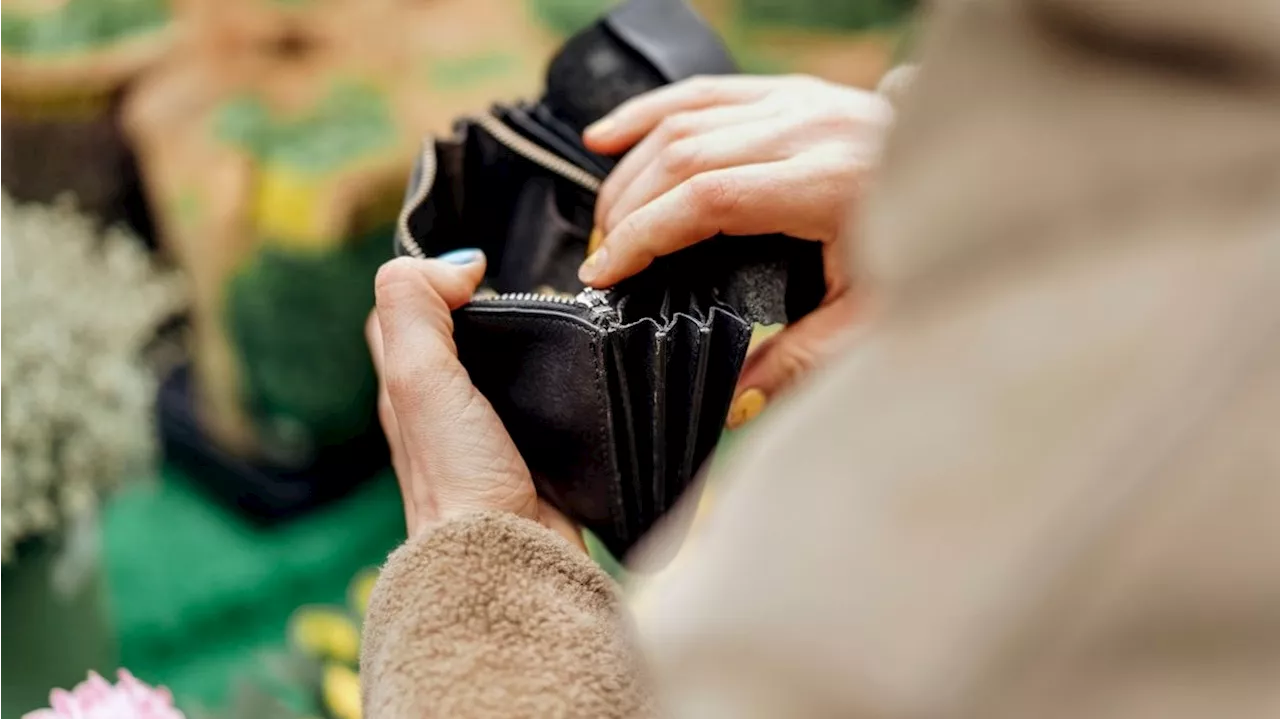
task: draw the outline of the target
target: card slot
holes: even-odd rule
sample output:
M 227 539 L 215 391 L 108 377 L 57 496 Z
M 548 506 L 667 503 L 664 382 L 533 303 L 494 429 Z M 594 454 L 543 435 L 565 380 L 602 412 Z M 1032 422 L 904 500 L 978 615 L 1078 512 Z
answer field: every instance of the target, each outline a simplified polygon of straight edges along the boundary
M 690 317 L 699 322 L 704 322 L 706 318 L 701 308 L 695 299 L 693 294 L 685 284 L 666 287 L 664 291 L 664 305 L 663 309 L 667 316 L 672 317 L 682 314 Z
M 711 290 L 704 288 L 691 288 L 688 290 L 691 313 L 700 319 L 709 321 L 710 317 L 710 311 L 713 305 L 712 303 Z
M 700 398 L 705 378 L 704 334 L 710 329 L 690 315 L 678 313 L 675 318 L 667 370 L 666 465 L 661 487 L 657 493 L 659 510 L 663 512 L 670 508 L 687 483 L 693 457 L 694 445 L 700 411 Z
M 626 370 L 626 354 L 621 332 L 609 332 L 606 348 L 607 380 L 610 403 L 615 455 L 618 470 L 620 497 L 624 506 L 625 542 L 628 546 L 634 543 L 643 532 L 639 492 L 637 490 L 639 474 L 635 424 L 635 412 L 638 407 L 632 400 L 630 384 L 643 384 L 642 379 L 631 380 Z
M 688 430 L 688 436 L 685 442 L 685 453 L 679 476 L 679 481 L 668 486 L 667 508 L 672 507 L 688 487 L 703 458 L 698 456 L 698 439 L 700 428 L 704 426 L 703 407 L 707 381 L 707 370 L 710 358 L 709 345 L 711 330 L 710 325 L 700 324 L 697 339 L 695 373 L 693 380 L 693 398 L 694 402 Z
M 618 300 L 615 305 L 624 324 L 642 321 L 647 319 L 665 325 L 659 319 L 661 315 L 663 298 L 660 290 L 653 289 L 649 291 L 631 292 L 624 295 Z
M 693 318 L 680 313 L 674 317 L 667 335 L 667 352 L 664 363 L 666 375 L 664 429 L 663 445 L 665 449 L 664 466 L 654 486 L 654 502 L 659 514 L 669 509 L 668 498 L 681 483 L 679 474 L 682 469 L 695 399 L 693 394 L 697 364 L 698 324 Z
M 751 335 L 751 325 L 735 314 L 718 307 L 712 307 L 710 314 L 710 335 L 708 339 L 707 381 L 702 396 L 702 407 L 699 426 L 696 431 L 694 456 L 695 460 L 692 472 L 695 476 L 718 442 L 731 405 L 736 382 L 744 362 Z
M 616 160 L 612 158 L 601 156 L 587 149 L 582 139 L 581 133 L 564 121 L 557 117 L 551 109 L 544 104 L 540 103 L 527 109 L 536 121 L 542 126 L 554 133 L 568 143 L 580 148 L 590 159 L 594 168 L 586 168 L 597 170 L 600 176 L 606 176 L 616 164 Z
M 653 453 L 653 464 L 652 473 L 645 486 L 649 496 L 649 507 L 655 522 L 665 509 L 660 503 L 659 489 L 665 487 L 665 479 L 670 461 L 670 449 L 667 443 L 669 415 L 670 411 L 668 363 L 672 350 L 672 340 L 670 330 L 662 329 L 655 333 L 654 356 L 652 366 L 654 406 L 652 429 Z
M 632 530 L 633 537 L 638 538 L 649 530 L 656 516 L 653 490 L 655 479 L 662 466 L 663 437 L 660 431 L 665 409 L 665 397 L 664 393 L 665 369 L 661 363 L 665 342 L 664 334 L 652 320 L 644 320 L 624 327 L 614 332 L 621 361 L 630 421 L 632 460 L 635 469 L 634 480 L 628 484 L 634 508 Z
M 554 131 L 544 126 L 525 109 L 518 106 L 513 107 L 495 106 L 495 113 L 503 122 L 529 140 L 560 156 L 601 179 L 607 174 L 607 169 L 599 167 L 599 164 L 579 142 L 568 141 Z

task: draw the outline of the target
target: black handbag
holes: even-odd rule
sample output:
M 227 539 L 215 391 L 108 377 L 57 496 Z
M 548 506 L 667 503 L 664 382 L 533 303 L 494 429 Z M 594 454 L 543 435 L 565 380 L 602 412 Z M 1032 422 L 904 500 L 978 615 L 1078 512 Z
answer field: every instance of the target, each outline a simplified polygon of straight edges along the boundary
M 597 188 L 616 160 L 587 151 L 580 131 L 631 96 L 692 75 L 735 71 L 719 39 L 679 0 L 630 0 L 569 40 L 549 65 L 545 95 L 538 102 L 495 106 L 490 113 L 458 121 L 454 138 L 428 140 L 411 180 L 397 235 L 397 253 L 429 258 L 460 247 L 482 248 L 489 260 L 487 286 L 499 294 L 476 298 L 453 314 L 458 355 L 477 388 L 491 403 L 532 471 L 539 493 L 596 535 L 619 558 L 683 495 L 720 436 L 750 339 L 752 322 L 772 323 L 796 318 L 817 306 L 825 290 L 819 246 L 779 236 L 717 238 L 659 260 L 639 275 L 607 291 L 584 289 L 575 274 L 586 253 Z

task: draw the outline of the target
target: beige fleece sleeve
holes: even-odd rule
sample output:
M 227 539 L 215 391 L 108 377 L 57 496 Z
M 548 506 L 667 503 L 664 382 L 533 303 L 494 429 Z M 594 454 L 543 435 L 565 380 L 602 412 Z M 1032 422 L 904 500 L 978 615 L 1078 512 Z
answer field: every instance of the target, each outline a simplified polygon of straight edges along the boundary
M 494 512 L 454 519 L 408 542 L 390 556 L 373 591 L 365 623 L 361 667 L 363 706 L 365 719 L 406 719 L 410 717 L 639 717 L 653 714 L 623 616 L 623 607 L 613 581 L 586 556 L 543 526 L 510 514 Z

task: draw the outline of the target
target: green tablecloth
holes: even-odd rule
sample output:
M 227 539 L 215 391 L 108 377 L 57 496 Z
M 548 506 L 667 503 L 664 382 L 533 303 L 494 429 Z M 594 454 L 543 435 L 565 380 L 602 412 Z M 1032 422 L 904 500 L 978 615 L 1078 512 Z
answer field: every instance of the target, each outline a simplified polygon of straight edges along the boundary
M 104 513 L 105 561 L 111 606 L 120 640 L 122 664 L 144 680 L 169 686 L 183 706 L 224 707 L 236 674 L 252 673 L 263 653 L 284 648 L 286 619 L 297 606 L 309 603 L 343 604 L 348 582 L 359 569 L 380 563 L 404 537 L 403 515 L 394 477 L 388 472 L 340 501 L 272 529 L 257 527 L 210 500 L 169 467 L 157 481 L 136 486 L 114 498 Z

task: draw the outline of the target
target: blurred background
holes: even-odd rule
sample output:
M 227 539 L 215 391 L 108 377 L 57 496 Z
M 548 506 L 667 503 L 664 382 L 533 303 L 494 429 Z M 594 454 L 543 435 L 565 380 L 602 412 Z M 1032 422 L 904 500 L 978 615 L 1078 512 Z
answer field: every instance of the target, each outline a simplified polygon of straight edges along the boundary
M 6 0 L 2 8 L 3 84 L 3 716 L 14 717 L 47 701 L 48 691 L 123 665 L 146 682 L 168 686 L 189 716 L 357 718 L 359 621 L 376 566 L 405 535 L 400 503 L 374 413 L 374 379 L 362 335 L 374 271 L 391 253 L 391 229 L 420 140 L 495 102 L 540 95 L 545 62 L 561 42 L 613 4 L 605 0 Z M 912 0 L 694 0 L 746 73 L 800 72 L 870 88 L 909 46 Z

